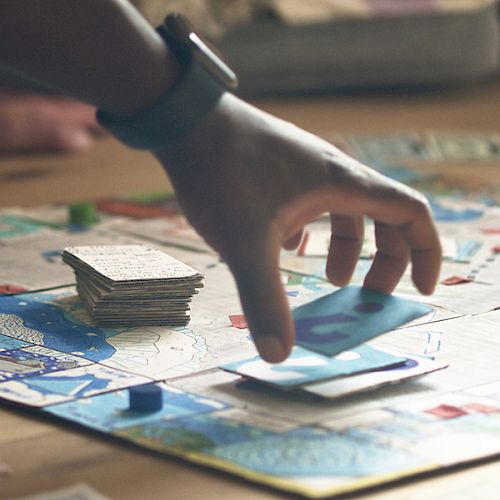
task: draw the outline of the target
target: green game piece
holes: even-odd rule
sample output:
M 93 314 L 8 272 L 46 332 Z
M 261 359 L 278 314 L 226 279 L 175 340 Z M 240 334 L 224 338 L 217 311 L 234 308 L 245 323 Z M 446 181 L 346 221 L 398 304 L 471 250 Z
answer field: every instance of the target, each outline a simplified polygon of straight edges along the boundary
M 77 202 L 79 203 L 74 203 L 69 206 L 69 223 L 72 225 L 85 226 L 89 226 L 96 223 L 97 221 L 96 207 L 94 203 L 88 202 Z
M 301 285 L 304 280 L 304 276 L 300 275 L 289 274 L 287 285 Z

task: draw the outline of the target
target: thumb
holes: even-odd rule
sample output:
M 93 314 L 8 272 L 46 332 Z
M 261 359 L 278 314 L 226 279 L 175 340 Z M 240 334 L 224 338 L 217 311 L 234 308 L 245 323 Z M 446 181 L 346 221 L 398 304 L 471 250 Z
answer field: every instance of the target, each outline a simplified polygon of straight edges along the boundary
M 287 298 L 284 291 L 279 270 L 279 245 L 272 243 L 267 239 L 259 244 L 252 243 L 250 247 L 226 260 L 236 280 L 244 313 L 259 354 L 267 361 L 276 363 L 284 360 L 290 352 L 293 343 L 294 333 L 294 327 Z

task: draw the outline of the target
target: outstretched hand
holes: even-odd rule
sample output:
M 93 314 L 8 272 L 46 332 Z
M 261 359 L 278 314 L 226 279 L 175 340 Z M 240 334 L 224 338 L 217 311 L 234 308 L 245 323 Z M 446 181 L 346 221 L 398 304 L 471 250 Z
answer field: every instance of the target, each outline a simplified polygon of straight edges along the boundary
M 330 212 L 332 233 L 326 273 L 332 283 L 341 287 L 349 282 L 359 257 L 363 241 L 363 219 L 366 215 L 374 220 L 377 252 L 364 282 L 365 287 L 391 294 L 411 259 L 413 280 L 420 293 L 431 294 L 435 286 L 441 262 L 441 249 L 437 233 L 426 200 L 421 194 L 370 169 L 319 138 L 257 109 L 230 94 L 225 94 L 214 111 L 181 143 L 158 152 L 157 156 L 164 165 L 174 186 L 180 204 L 190 222 L 228 264 L 236 280 L 244 312 L 259 353 L 269 362 L 279 362 L 287 357 L 293 344 L 294 327 L 279 271 L 279 255 L 281 246 L 290 249 L 299 245 L 303 226 L 325 212 Z

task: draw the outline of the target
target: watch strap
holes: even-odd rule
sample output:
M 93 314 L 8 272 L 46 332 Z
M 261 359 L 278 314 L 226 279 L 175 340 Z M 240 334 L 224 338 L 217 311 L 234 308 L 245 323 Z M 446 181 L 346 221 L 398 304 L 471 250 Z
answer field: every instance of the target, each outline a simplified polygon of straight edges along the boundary
M 121 141 L 133 148 L 155 150 L 167 147 L 177 142 L 191 132 L 215 106 L 226 90 L 235 90 L 238 84 L 238 78 L 211 47 L 196 33 L 187 19 L 178 13 L 170 13 L 157 31 L 177 58 L 181 68 L 181 77 L 166 92 L 146 108 L 131 116 L 120 116 L 98 109 L 97 118 L 99 123 Z
M 120 116 L 100 110 L 97 111 L 97 119 L 100 124 L 113 135 L 122 142 L 133 148 L 139 149 L 156 150 L 167 147 L 177 142 L 195 128 L 200 122 L 216 105 L 225 90 L 202 66 L 191 60 L 185 67 L 182 75 L 178 81 L 161 96 L 145 109 L 131 116 Z

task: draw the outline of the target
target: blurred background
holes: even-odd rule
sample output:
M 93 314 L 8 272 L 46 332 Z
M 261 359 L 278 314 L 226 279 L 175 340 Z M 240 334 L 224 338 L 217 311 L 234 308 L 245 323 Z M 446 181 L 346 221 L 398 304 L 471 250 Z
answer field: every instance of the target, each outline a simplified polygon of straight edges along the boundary
M 405 86 L 455 85 L 490 77 L 499 70 L 500 57 L 498 1 L 494 0 L 314 0 L 310 1 L 292 0 L 134 0 L 135 4 L 154 25 L 159 24 L 168 11 L 176 10 L 184 13 L 214 41 L 241 78 L 241 93 L 248 96 L 299 94 Z
M 491 190 L 492 176 L 488 168 L 476 169 L 477 161 L 498 165 L 500 154 L 499 122 L 500 102 L 500 3 L 496 0 L 284 0 L 131 0 L 153 26 L 159 25 L 167 13 L 177 11 L 185 14 L 219 49 L 240 78 L 239 94 L 261 108 L 322 136 L 344 150 L 387 174 L 393 165 L 438 171 L 448 186 L 467 182 L 467 190 L 478 187 L 484 194 L 500 200 L 500 184 Z M 103 133 L 95 122 L 94 109 L 25 80 L 19 75 L 2 71 L 0 77 L 0 177 L 7 187 L 0 200 L 1 205 L 65 202 L 154 189 L 161 183 L 168 189 L 163 171 L 148 154 L 128 150 Z

